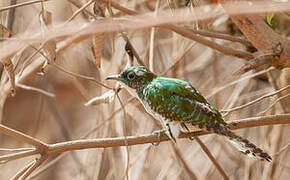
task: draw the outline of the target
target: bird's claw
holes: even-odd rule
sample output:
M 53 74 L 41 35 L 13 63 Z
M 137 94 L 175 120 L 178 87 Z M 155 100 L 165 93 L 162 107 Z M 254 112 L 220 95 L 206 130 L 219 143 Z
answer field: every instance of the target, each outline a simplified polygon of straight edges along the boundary
M 168 129 L 165 129 L 161 130 L 153 131 L 152 135 L 153 134 L 157 134 L 157 138 L 158 142 L 155 143 L 154 141 L 152 144 L 154 146 L 158 146 L 160 143 L 161 139 L 161 135 L 165 133 L 167 130 Z

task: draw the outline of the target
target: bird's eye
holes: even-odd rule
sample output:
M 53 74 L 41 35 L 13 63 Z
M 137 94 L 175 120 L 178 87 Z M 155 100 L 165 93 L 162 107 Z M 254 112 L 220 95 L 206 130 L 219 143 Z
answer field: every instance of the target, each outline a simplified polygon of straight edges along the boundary
M 128 80 L 133 80 L 135 77 L 135 73 L 133 72 L 129 73 L 127 76 Z

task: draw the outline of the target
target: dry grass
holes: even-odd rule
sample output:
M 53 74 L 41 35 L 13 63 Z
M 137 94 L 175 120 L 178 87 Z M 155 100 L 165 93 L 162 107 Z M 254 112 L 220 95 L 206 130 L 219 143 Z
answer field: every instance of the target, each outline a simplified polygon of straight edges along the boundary
M 105 76 L 117 73 L 132 63 L 125 50 L 126 38 L 130 40 L 134 54 L 139 56 L 139 60 L 134 59 L 134 64 L 144 63 L 158 74 L 188 80 L 217 108 L 225 111 L 227 121 L 237 120 L 257 116 L 261 111 L 266 115 L 285 114 L 289 113 L 289 84 L 290 74 L 287 69 L 282 71 L 270 69 L 254 71 L 238 76 L 232 76 L 244 63 L 243 59 L 233 56 L 227 56 L 211 49 L 217 47 L 226 52 L 240 52 L 246 60 L 253 54 L 246 47 L 249 43 L 231 23 L 229 18 L 221 6 L 210 5 L 203 7 L 208 1 L 196 1 L 189 7 L 184 6 L 185 1 L 114 1 L 118 4 L 129 9 L 112 6 L 101 5 L 93 11 L 94 1 L 84 0 L 52 0 L 16 8 L 14 13 L 8 7 L 12 1 L 5 0 L 0 2 L 0 23 L 10 29 L 12 35 L 10 39 L 4 37 L 0 45 L 0 59 L 11 59 L 14 66 L 16 93 L 12 98 L 10 80 L 0 65 L 0 123 L 49 144 L 80 139 L 136 136 L 150 133 L 160 128 L 157 121 L 147 114 L 140 103 L 126 89 L 122 89 L 114 82 L 105 82 Z M 35 160 L 36 155 L 7 162 L 0 162 L 0 179 L 18 178 L 32 172 L 29 179 L 189 179 L 221 179 L 222 175 L 196 142 L 181 138 L 175 146 L 168 141 L 163 142 L 157 147 L 146 144 L 131 146 L 107 148 L 98 148 L 67 152 Z M 237 151 L 221 137 L 210 135 L 200 137 L 224 172 L 229 179 L 288 179 L 290 175 L 289 139 L 288 141 L 289 125 L 283 125 L 256 127 L 237 131 L 237 133 L 249 139 L 267 151 L 274 159 L 271 164 L 248 158 Z M 0 139 L 0 155 L 30 151 L 34 151 L 31 146 L 1 134 Z M 172 23 L 176 26 L 206 30 L 212 32 L 210 37 L 199 43 L 175 33 L 166 23 Z M 265 3 L 258 3 L 255 8 L 257 12 L 266 12 Z M 230 41 L 211 38 L 217 36 L 215 32 L 222 32 L 231 35 L 219 37 Z M 100 97 L 94 99 L 93 105 L 85 106 L 86 103 L 94 97 Z M 282 9 L 289 12 L 290 7 L 288 2 Z M 45 16 L 44 12 L 51 12 L 51 21 Z M 141 15 L 127 16 L 136 13 L 128 10 L 132 9 Z M 218 46 L 206 45 L 214 41 Z M 285 38 L 289 38 L 290 33 L 284 33 Z M 244 13 L 252 12 L 251 9 L 245 9 Z M 269 80 L 265 80 L 267 71 Z M 50 63 L 43 68 L 45 62 Z M 199 32 L 192 33 L 195 37 Z M 80 6 L 87 6 L 80 10 Z M 103 18 L 100 11 L 104 11 Z M 118 91 L 118 96 L 113 94 Z M 198 38 L 206 36 L 202 34 Z

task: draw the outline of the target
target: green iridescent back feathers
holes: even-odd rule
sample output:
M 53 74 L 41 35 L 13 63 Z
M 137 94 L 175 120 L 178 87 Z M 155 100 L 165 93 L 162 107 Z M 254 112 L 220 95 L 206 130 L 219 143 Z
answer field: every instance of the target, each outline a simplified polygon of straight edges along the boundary
M 211 106 L 201 94 L 193 87 L 188 83 L 184 81 L 174 78 L 156 77 L 151 81 L 149 85 L 143 88 L 137 89 L 137 93 L 142 101 L 147 101 L 150 107 L 151 107 L 160 114 L 167 118 L 172 119 L 176 121 L 206 121 L 213 120 L 225 125 L 226 124 L 223 120 L 219 112 Z M 199 111 L 194 109 L 200 109 Z

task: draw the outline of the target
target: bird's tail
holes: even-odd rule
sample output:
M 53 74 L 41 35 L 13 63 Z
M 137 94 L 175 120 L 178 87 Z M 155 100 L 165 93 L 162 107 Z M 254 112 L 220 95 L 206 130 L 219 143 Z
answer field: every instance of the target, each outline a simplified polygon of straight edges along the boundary
M 230 131 L 230 136 L 227 136 L 228 139 L 231 144 L 239 150 L 239 151 L 248 156 L 251 157 L 257 158 L 262 160 L 266 160 L 269 162 L 271 162 L 272 158 L 271 157 L 268 153 L 265 152 L 254 144 L 252 143 L 248 140 L 242 137 L 241 137 Z
M 270 155 L 252 143 L 250 142 L 246 139 L 236 135 L 237 136 L 233 138 L 229 138 L 229 140 L 233 145 L 235 147 L 241 152 L 246 155 L 250 157 L 253 157 L 258 158 L 262 160 L 268 160 L 266 161 L 271 162 L 272 159 Z
M 248 140 L 244 138 L 237 135 L 231 131 L 228 127 L 224 126 L 220 126 L 220 127 L 217 133 L 226 137 L 233 145 L 235 147 L 241 152 L 246 155 L 250 157 L 254 157 L 263 160 L 267 160 L 269 163 L 272 159 L 271 156 L 255 145 Z

